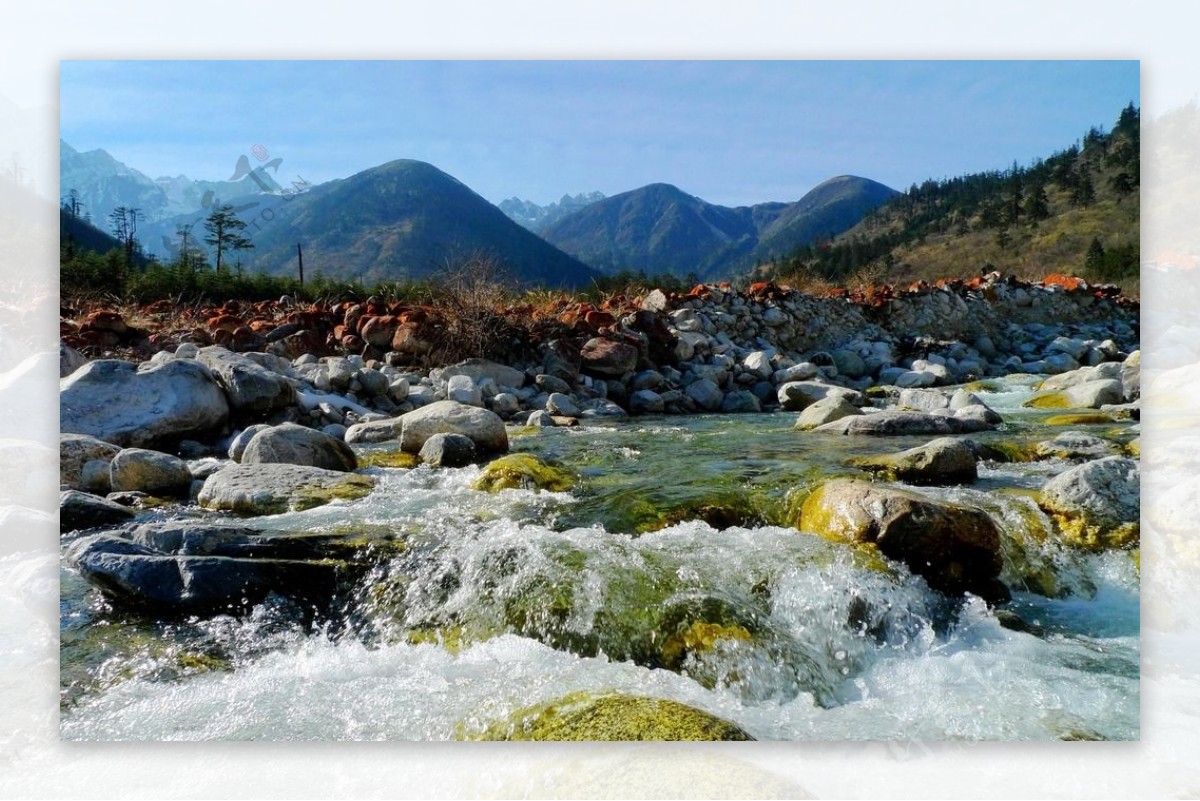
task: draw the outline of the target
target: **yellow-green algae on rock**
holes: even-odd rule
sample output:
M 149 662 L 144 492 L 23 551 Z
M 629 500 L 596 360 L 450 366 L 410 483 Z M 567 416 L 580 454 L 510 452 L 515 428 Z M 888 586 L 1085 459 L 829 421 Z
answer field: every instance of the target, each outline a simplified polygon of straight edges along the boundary
M 746 741 L 755 739 L 735 724 L 675 701 L 618 694 L 595 695 L 579 691 L 552 702 L 517 711 L 506 720 L 492 724 L 480 733 L 471 733 L 460 725 L 460 739 L 526 741 Z
M 577 477 L 566 469 L 545 463 L 536 456 L 528 453 L 514 453 L 496 459 L 486 465 L 482 473 L 472 484 L 472 489 L 494 493 L 504 489 L 532 489 L 559 492 L 569 491 L 575 484 Z
M 661 657 L 664 667 L 678 671 L 689 654 L 708 652 L 713 650 L 720 641 L 739 642 L 749 642 L 753 637 L 746 628 L 736 625 L 724 625 L 702 621 L 695 621 L 687 628 L 668 637 L 662 644 Z
M 413 453 L 397 450 L 388 450 L 384 451 L 372 451 L 358 454 L 360 467 L 375 467 L 399 469 L 408 469 L 415 468 L 420 462 L 418 455 Z
M 1074 414 L 1068 414 L 1051 416 L 1044 421 L 1045 425 L 1054 426 L 1088 425 L 1101 424 L 1110 424 L 1116 422 L 1112 416 L 1104 413 L 1078 413 Z

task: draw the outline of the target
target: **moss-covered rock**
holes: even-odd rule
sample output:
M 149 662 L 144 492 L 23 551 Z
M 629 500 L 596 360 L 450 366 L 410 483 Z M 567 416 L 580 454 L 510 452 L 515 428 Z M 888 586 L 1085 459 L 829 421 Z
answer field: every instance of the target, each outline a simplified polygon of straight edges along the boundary
M 1039 504 L 1054 521 L 1065 543 L 1092 551 L 1135 547 L 1140 542 L 1140 472 L 1136 461 L 1125 457 L 1113 456 L 1085 463 L 1055 476 L 1044 486 L 1039 498 Z
M 410 469 L 415 467 L 421 462 L 418 454 L 397 450 L 378 450 L 358 454 L 359 466 L 364 467 L 375 467 L 397 469 Z
M 1046 425 L 1055 426 L 1064 426 L 1110 424 L 1116 421 L 1111 415 L 1103 413 L 1075 413 L 1073 414 L 1055 415 L 1048 418 L 1044 421 Z
M 576 484 L 576 476 L 564 468 L 548 464 L 531 453 L 514 453 L 492 461 L 485 466 L 482 473 L 472 484 L 472 489 L 494 493 L 504 489 L 529 489 L 562 492 L 568 491 Z
M 276 514 L 313 508 L 338 500 L 355 500 L 365 496 L 373 489 L 375 481 L 369 476 L 288 464 L 265 464 L 245 465 L 231 464 L 207 478 L 197 498 L 200 507 L 246 515 Z
M 1000 463 L 1017 463 L 1034 461 L 1038 458 L 1034 445 L 1010 440 L 999 440 L 990 442 L 972 442 L 975 453 L 978 459 Z
M 493 724 L 478 735 L 463 731 L 461 739 L 484 740 L 563 741 L 745 741 L 755 739 L 735 724 L 675 701 L 617 694 L 599 695 L 573 693 L 559 700 L 517 711 L 506 720 Z
M 669 669 L 678 670 L 683 664 L 688 655 L 713 651 L 720 641 L 737 642 L 749 642 L 753 637 L 746 628 L 736 625 L 724 625 L 702 621 L 696 621 L 686 628 L 668 637 L 663 643 L 661 651 L 662 664 Z
M 924 577 L 931 587 L 948 594 L 974 593 L 988 600 L 1007 600 L 1007 591 L 998 580 L 1002 565 L 999 529 L 987 514 L 979 509 L 933 500 L 910 491 L 853 480 L 835 480 L 818 487 L 804 502 L 798 523 L 799 528 L 833 541 L 874 544 L 884 555 L 905 563 L 912 571 Z

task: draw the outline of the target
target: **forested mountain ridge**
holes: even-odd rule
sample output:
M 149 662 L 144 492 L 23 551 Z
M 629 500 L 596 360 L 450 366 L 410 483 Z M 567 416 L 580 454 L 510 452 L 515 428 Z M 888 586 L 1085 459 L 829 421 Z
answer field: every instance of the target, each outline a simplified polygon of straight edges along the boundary
M 1057 272 L 1079 274 L 1094 281 L 1135 283 L 1139 264 L 1140 111 L 1132 103 L 1121 112 L 1111 132 L 1092 127 L 1079 142 L 1033 164 L 939 180 L 929 179 L 884 203 L 840 235 L 795 249 L 789 256 L 771 261 L 757 271 L 759 276 L 798 283 L 815 279 L 840 283 L 857 277 L 889 283 L 970 275 L 995 268 L 1031 279 Z

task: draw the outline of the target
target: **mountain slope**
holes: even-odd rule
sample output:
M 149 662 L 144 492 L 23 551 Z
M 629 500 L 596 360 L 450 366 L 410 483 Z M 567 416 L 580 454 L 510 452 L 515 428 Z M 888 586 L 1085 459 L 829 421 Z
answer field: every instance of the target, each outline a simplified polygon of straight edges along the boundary
M 879 183 L 851 176 L 840 176 L 822 184 L 794 203 L 765 203 L 747 207 L 729 208 L 705 202 L 669 184 L 654 184 L 601 200 L 548 227 L 543 234 L 548 241 L 602 272 L 616 272 L 624 269 L 652 274 L 693 275 L 702 279 L 727 278 L 750 269 L 757 261 L 787 252 L 817 236 L 829 236 L 854 224 L 868 211 L 897 193 Z
M 461 182 L 425 162 L 398 159 L 344 179 L 330 181 L 289 199 L 272 197 L 234 199 L 234 207 L 251 206 L 239 216 L 250 225 L 244 233 L 254 242 L 254 249 L 239 254 L 244 265 L 251 270 L 279 275 L 296 273 L 296 244 L 303 246 L 306 273 L 367 281 L 418 280 L 432 276 L 473 256 L 494 259 L 501 271 L 520 283 L 575 287 L 590 283 L 595 273 L 517 224 Z M 156 242 L 173 235 L 176 223 L 200 221 L 195 231 L 203 231 L 202 214 L 165 221 L 150 232 Z

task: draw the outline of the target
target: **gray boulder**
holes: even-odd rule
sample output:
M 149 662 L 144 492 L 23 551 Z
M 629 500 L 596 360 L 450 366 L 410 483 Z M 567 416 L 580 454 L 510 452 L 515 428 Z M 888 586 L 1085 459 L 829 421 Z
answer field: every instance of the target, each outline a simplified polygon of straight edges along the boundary
M 811 381 L 792 381 L 779 386 L 777 396 L 780 406 L 787 411 L 801 411 L 808 406 L 828 396 L 838 396 L 857 406 L 867 405 L 869 401 L 861 392 L 839 386 Z
M 259 431 L 247 444 L 243 452 L 241 461 L 242 465 L 287 464 L 322 468 L 328 470 L 351 471 L 357 468 L 357 458 L 346 442 L 323 432 L 291 423 L 286 423 Z
M 60 378 L 68 376 L 88 362 L 87 358 L 80 352 L 60 341 Z
M 632 393 L 629 398 L 629 412 L 634 415 L 663 413 L 665 406 L 665 402 L 660 394 L 652 390 L 642 389 Z
M 469 376 L 459 374 L 449 376 L 446 385 L 446 396 L 448 400 L 471 406 L 479 407 L 483 405 L 481 390 Z
M 498 387 L 519 388 L 524 384 L 525 374 L 521 371 L 514 368 L 484 359 L 473 358 L 441 369 L 440 374 L 442 378 L 448 380 L 451 376 L 461 375 L 470 378 L 474 384 L 479 385 L 486 379 L 490 378 Z
M 126 522 L 134 518 L 134 513 L 126 507 L 101 497 L 75 490 L 67 490 L 60 494 L 59 514 L 60 518 L 60 531 L 64 532 L 110 526 Z
M 748 390 L 738 390 L 727 393 L 721 402 L 720 411 L 724 413 L 756 413 L 761 412 L 761 405 L 756 395 Z
M 546 403 L 546 410 L 552 414 L 570 417 L 580 417 L 582 413 L 571 397 L 565 394 L 557 392 L 553 392 L 548 397 Z
M 851 464 L 862 469 L 885 476 L 889 479 L 916 484 L 947 485 L 971 483 L 978 477 L 975 453 L 969 445 L 958 439 L 943 436 L 924 445 L 893 454 L 852 459 Z
M 60 438 L 60 484 L 73 489 L 81 489 L 84 464 L 94 461 L 100 461 L 107 465 L 120 451 L 120 447 L 86 435 L 67 433 L 61 433 Z
M 492 411 L 446 400 L 432 403 L 401 416 L 400 446 L 402 450 L 417 454 L 428 438 L 438 433 L 459 433 L 471 439 L 480 453 L 503 453 L 508 451 L 508 440 L 503 420 Z
M 347 443 L 360 444 L 370 444 L 390 441 L 398 438 L 401 425 L 401 418 L 392 418 L 390 419 L 357 423 L 348 427 L 344 439 Z
M 311 508 L 337 500 L 355 500 L 368 494 L 374 485 L 374 479 L 365 475 L 298 465 L 269 463 L 228 465 L 206 479 L 197 499 L 200 506 L 207 509 L 226 511 L 244 515 L 274 514 Z
M 60 382 L 60 431 L 88 435 L 122 447 L 146 447 L 160 442 L 191 438 L 203 438 L 220 430 L 229 420 L 230 408 L 226 396 L 205 366 L 191 360 L 177 359 L 163 364 L 138 366 L 119 360 L 99 360 L 90 362 Z
M 724 395 L 715 382 L 707 378 L 702 378 L 691 383 L 685 389 L 685 395 L 693 400 L 701 410 L 712 412 L 720 409 L 724 399 Z
M 1039 505 L 1053 517 L 1064 540 L 1070 544 L 1090 550 L 1113 548 L 1136 547 L 1140 539 L 1140 471 L 1136 460 L 1118 456 L 1111 456 L 1082 464 L 1067 470 L 1049 480 L 1043 488 L 1039 498 Z
M 419 453 L 419 457 L 423 463 L 441 467 L 461 467 L 472 463 L 476 458 L 476 451 L 474 442 L 469 438 L 461 434 L 453 433 L 438 433 L 429 437 L 422 446 Z
M 814 431 L 850 435 L 944 435 L 968 433 L 992 429 L 996 425 L 976 420 L 917 412 L 889 410 L 875 413 L 846 417 L 820 426 Z
M 851 415 L 863 415 L 862 409 L 856 406 L 843 396 L 833 395 L 822 399 L 806 407 L 800 414 L 794 427 L 798 430 L 811 430 Z
M 296 400 L 295 390 L 287 378 L 262 366 L 244 355 L 232 352 L 221 346 L 211 346 L 199 349 L 196 359 L 211 370 L 217 381 L 226 392 L 231 409 L 236 412 L 259 413 L 287 407 L 294 404 Z
M 1037 443 L 1034 449 L 1035 454 L 1042 459 L 1056 458 L 1067 459 L 1097 459 L 1116 454 L 1118 449 L 1114 443 L 1086 433 L 1075 431 L 1067 431 L 1057 435 L 1052 439 Z
M 190 490 L 192 475 L 184 461 L 172 455 L 151 450 L 131 448 L 120 451 L 110 462 L 110 487 L 114 492 L 139 491 L 155 496 L 174 497 L 186 497 Z
M 230 459 L 236 462 L 240 462 L 246 446 L 256 434 L 271 427 L 267 424 L 255 424 L 238 433 L 231 441 L 227 454 Z

